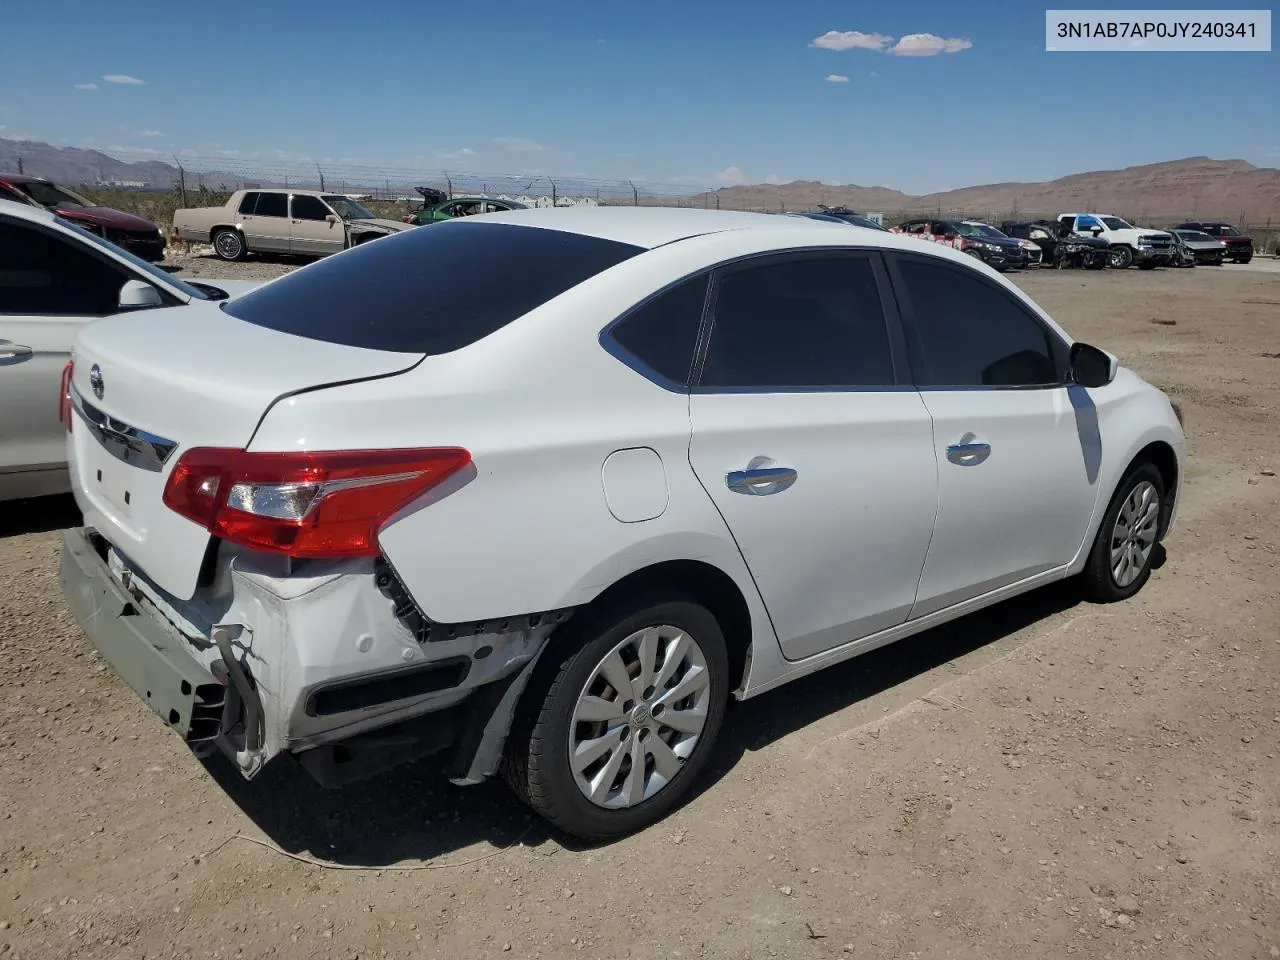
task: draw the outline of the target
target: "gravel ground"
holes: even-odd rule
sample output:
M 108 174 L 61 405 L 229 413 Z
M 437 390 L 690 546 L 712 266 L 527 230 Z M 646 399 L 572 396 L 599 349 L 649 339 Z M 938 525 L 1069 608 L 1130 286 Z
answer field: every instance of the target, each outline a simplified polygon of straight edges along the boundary
M 323 791 L 283 763 L 246 785 L 215 760 L 203 767 L 90 651 L 57 593 L 57 528 L 77 521 L 67 500 L 0 507 L 0 655 L 9 666 L 0 705 L 0 956 L 29 958 L 250 957 L 860 957 L 887 958 L 1272 958 L 1280 956 L 1280 573 L 1280 439 L 1280 276 L 1232 268 L 1144 273 L 1031 273 L 1016 279 L 1078 336 L 1105 346 L 1183 403 L 1192 462 L 1167 560 L 1136 599 L 1109 607 L 1082 605 L 1068 589 L 1051 588 L 824 672 L 733 709 L 718 764 L 700 796 L 655 829 L 605 847 L 582 848 L 551 834 L 496 785 L 454 790 L 422 764 L 340 792 Z M 183 276 L 252 276 L 290 264 L 183 260 Z

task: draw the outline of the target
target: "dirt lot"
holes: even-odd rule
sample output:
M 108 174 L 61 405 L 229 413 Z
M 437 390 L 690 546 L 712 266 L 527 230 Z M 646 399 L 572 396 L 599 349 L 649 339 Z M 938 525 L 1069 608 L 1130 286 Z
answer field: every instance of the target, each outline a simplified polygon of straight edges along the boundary
M 0 699 L 0 956 L 33 958 L 246 957 L 767 957 L 976 958 L 1081 957 L 1272 958 L 1280 956 L 1280 523 L 1280 275 L 1230 267 L 1181 271 L 1030 274 L 1018 280 L 1079 337 L 1104 345 L 1184 404 L 1192 465 L 1166 562 L 1135 600 L 1108 608 L 1079 604 L 1068 590 L 1054 588 L 926 634 L 736 707 L 714 776 L 694 802 L 653 830 L 606 847 L 579 849 L 551 835 L 496 785 L 457 791 L 420 766 L 341 792 L 324 792 L 284 765 L 245 785 L 215 762 L 204 768 L 96 658 L 64 609 L 57 590 L 57 527 L 76 521 L 65 501 L 0 511 L 0 654 L 9 668 Z M 187 261 L 184 276 L 230 276 L 225 264 Z M 348 869 L 312 866 L 251 841 Z M 237 276 L 283 267 L 255 262 L 234 268 Z

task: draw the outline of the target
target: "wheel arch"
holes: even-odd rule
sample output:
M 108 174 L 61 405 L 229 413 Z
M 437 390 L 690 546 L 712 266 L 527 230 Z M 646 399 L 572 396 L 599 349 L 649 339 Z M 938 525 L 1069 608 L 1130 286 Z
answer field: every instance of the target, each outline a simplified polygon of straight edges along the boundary
M 611 604 L 629 595 L 666 588 L 683 593 L 709 610 L 721 627 L 729 657 L 731 689 L 738 690 L 743 686 L 750 665 L 753 634 L 751 614 L 746 597 L 734 579 L 718 567 L 701 560 L 675 559 L 656 562 L 627 574 L 603 590 L 586 605 L 587 609 Z
M 1172 445 L 1164 440 L 1155 440 L 1148 443 L 1135 453 L 1120 475 L 1120 482 L 1142 463 L 1151 463 L 1160 474 L 1165 493 L 1165 500 L 1161 512 L 1159 536 L 1162 538 L 1168 528 L 1180 479 L 1179 465 L 1177 455 Z

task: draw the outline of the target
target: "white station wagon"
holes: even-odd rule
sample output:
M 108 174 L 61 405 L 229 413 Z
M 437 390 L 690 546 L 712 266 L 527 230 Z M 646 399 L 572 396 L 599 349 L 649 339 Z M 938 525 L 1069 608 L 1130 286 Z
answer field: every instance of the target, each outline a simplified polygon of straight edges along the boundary
M 247 779 L 287 752 L 324 784 L 339 784 L 430 753 L 459 785 L 501 772 L 525 801 L 564 831 L 589 839 L 616 836 L 655 822 L 688 795 L 713 749 L 729 696 L 745 699 L 821 668 L 1050 582 L 1074 576 L 1094 601 L 1124 600 L 1147 582 L 1157 544 L 1172 524 L 1185 458 L 1180 417 L 1168 398 L 1103 351 L 1074 341 L 1015 286 L 963 253 L 882 232 L 788 217 L 686 210 L 593 208 L 518 212 L 411 231 L 331 257 L 227 303 L 198 326 L 168 322 L 165 309 L 113 317 L 84 328 L 75 343 L 64 406 L 75 491 L 87 525 L 64 536 L 64 593 L 89 637 L 126 682 L 197 751 L 225 753 Z

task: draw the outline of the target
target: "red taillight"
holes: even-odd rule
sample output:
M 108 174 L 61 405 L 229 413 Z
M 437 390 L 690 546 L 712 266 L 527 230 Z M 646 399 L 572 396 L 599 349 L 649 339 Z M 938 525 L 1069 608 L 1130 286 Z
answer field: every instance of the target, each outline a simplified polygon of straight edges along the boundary
M 69 360 L 64 366 L 61 377 L 59 400 L 59 420 L 65 427 L 68 432 L 72 432 L 72 425 L 73 421 L 71 395 L 71 383 L 74 366 L 74 361 Z
M 396 511 L 472 462 L 468 451 L 457 448 L 281 453 L 257 453 L 225 448 L 193 448 L 182 455 L 166 482 L 162 501 L 170 508 L 228 541 L 255 549 L 301 558 L 377 556 L 377 531 Z

